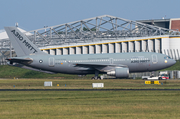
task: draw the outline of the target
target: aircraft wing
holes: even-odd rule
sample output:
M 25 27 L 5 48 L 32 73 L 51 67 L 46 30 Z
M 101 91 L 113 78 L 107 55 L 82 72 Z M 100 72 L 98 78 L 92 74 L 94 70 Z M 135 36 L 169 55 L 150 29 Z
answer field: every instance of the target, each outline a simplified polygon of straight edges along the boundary
M 82 67 L 89 68 L 93 68 L 99 71 L 103 72 L 107 72 L 115 70 L 116 67 L 122 67 L 123 68 L 128 66 L 120 64 L 119 65 L 115 64 L 102 64 L 88 63 L 77 63 L 73 65 L 75 65 L 75 67 Z
M 21 58 L 23 59 L 19 58 L 9 58 L 5 60 L 11 61 L 10 62 L 11 65 L 13 62 L 24 64 L 28 64 L 32 62 L 33 60 L 29 58 L 25 59 Z

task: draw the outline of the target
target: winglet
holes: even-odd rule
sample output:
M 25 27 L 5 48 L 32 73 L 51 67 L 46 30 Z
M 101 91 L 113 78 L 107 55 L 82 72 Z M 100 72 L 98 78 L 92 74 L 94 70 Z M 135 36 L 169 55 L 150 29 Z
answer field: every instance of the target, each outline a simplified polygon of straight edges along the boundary
M 18 57 L 25 56 L 32 54 L 44 54 L 48 55 L 47 54 L 43 52 L 35 45 L 19 30 L 18 31 L 17 27 L 4 27 L 6 31 L 13 46 Z

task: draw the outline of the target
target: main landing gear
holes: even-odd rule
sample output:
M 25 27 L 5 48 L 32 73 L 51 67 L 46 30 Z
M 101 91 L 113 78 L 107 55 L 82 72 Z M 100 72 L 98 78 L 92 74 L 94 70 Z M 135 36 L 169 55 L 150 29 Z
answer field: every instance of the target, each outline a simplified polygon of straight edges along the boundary
M 95 80 L 101 80 L 101 77 L 97 76 L 99 75 L 99 71 L 97 70 L 95 70 L 95 76 L 90 79 Z
M 101 80 L 101 77 L 98 76 L 97 78 L 95 77 L 90 78 L 93 80 Z

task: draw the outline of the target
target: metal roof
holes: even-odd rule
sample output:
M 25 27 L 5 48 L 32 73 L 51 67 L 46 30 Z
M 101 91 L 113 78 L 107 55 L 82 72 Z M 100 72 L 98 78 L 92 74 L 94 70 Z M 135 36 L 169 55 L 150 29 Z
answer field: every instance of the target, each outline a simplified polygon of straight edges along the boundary
M 103 41 L 108 40 L 115 40 L 129 38 L 144 37 L 157 36 L 168 35 L 175 36 L 180 34 L 179 31 L 176 31 L 156 26 L 146 24 L 136 21 L 129 20 L 122 18 L 109 15 L 103 15 L 91 18 L 76 21 L 62 24 L 34 30 L 26 32 L 27 33 L 31 33 L 31 34 L 27 36 L 39 47 L 55 46 L 76 44 L 89 43 Z M 2 40 L 2 42 L 0 42 L 0 48 L 7 48 L 11 46 L 9 42 L 11 41 L 7 40 L 6 41 Z
M 129 20 L 109 15 L 101 15 L 103 16 L 99 16 L 82 20 L 76 21 L 48 27 L 30 31 L 28 32 L 33 32 L 31 33 L 35 34 L 28 38 L 30 38 L 40 47 L 55 45 L 60 45 L 76 43 L 80 43 L 95 42 L 105 40 L 111 40 L 122 38 L 143 37 L 153 36 L 170 35 L 180 35 L 179 31 L 176 31 L 156 26 L 146 24 L 136 21 Z

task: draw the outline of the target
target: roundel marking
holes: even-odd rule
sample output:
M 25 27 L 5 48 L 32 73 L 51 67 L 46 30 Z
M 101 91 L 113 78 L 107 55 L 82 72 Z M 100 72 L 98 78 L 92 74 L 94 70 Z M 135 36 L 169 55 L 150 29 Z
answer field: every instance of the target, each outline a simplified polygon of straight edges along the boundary
M 42 63 L 43 61 L 44 60 L 39 60 L 39 63 Z

